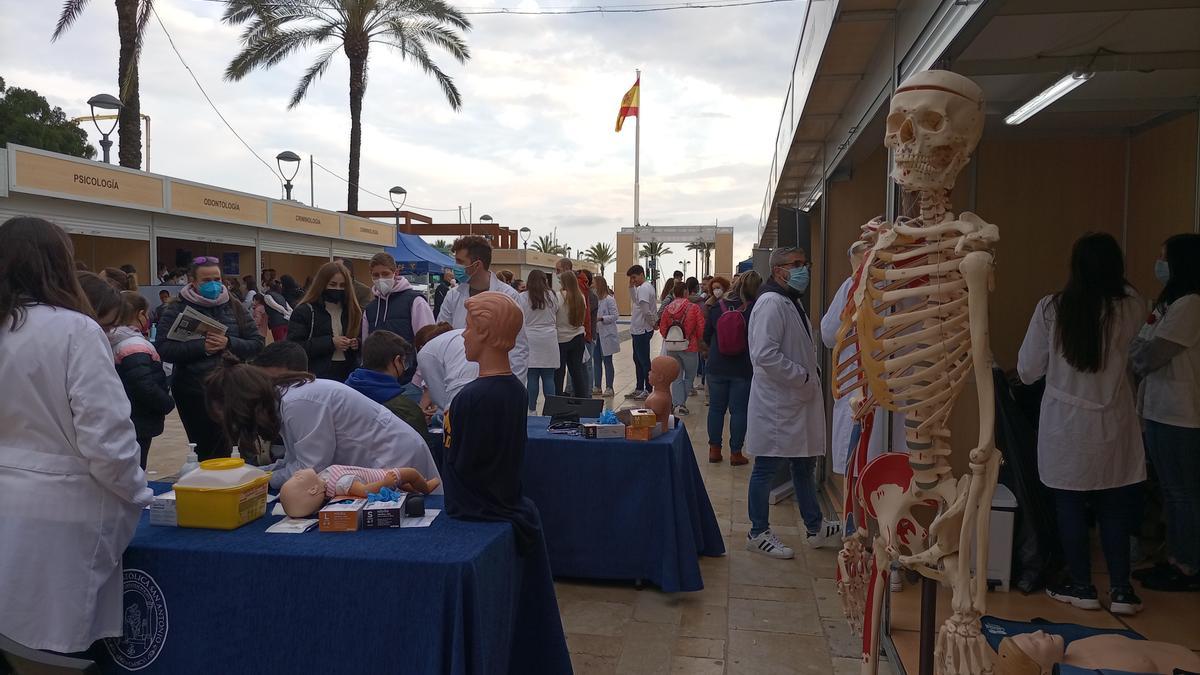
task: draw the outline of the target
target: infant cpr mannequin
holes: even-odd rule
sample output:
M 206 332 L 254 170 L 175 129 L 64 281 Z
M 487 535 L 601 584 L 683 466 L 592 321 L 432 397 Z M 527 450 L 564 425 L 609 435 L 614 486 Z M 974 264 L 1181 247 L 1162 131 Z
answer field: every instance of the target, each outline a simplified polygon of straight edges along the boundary
M 1073 641 L 1067 646 L 1061 636 L 1038 631 L 1006 638 L 1000 644 L 995 669 L 996 675 L 1051 675 L 1055 664 L 1060 663 L 1086 669 L 1103 669 L 1139 673 L 1155 673 L 1171 675 L 1179 670 L 1188 673 L 1200 673 L 1200 656 L 1181 646 L 1162 642 L 1136 640 L 1120 635 L 1099 635 Z
M 284 483 L 279 492 L 279 500 L 288 516 L 294 518 L 308 517 L 320 509 L 326 499 L 342 496 L 365 498 L 371 493 L 377 493 L 383 487 L 393 488 L 398 486 L 406 492 L 430 493 L 440 485 L 440 480 L 436 478 L 427 481 L 417 469 L 408 468 L 379 469 L 333 465 L 318 473 L 310 468 L 298 471 Z

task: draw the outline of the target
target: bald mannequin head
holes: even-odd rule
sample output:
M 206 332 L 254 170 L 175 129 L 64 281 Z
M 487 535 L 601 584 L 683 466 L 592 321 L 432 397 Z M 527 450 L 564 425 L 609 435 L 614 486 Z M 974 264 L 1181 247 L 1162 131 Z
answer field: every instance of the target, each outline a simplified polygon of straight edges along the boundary
M 500 292 L 486 291 L 470 298 L 464 303 L 467 311 L 466 329 L 463 336 L 467 360 L 480 364 L 480 377 L 510 372 L 508 354 L 515 344 L 517 336 L 523 324 L 523 315 L 518 305 L 506 295 Z

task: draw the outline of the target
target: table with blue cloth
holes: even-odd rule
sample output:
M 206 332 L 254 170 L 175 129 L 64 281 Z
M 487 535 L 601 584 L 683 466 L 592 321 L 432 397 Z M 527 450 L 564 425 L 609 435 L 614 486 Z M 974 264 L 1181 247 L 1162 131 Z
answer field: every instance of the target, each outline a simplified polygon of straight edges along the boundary
M 703 588 L 699 556 L 722 556 L 725 552 L 723 539 L 696 461 L 686 426 L 681 425 L 648 442 L 619 439 L 595 439 L 548 433 L 549 417 L 530 417 L 522 480 L 524 492 L 539 508 L 553 576 L 593 579 L 622 579 L 650 581 L 666 592 L 697 591 Z
M 331 533 L 273 534 L 264 530 L 282 518 L 268 515 L 233 531 L 150 526 L 146 513 L 124 557 L 124 637 L 106 643 L 106 672 L 173 673 L 325 673 L 344 672 L 414 673 L 570 673 L 571 669 L 545 553 L 519 558 L 509 523 L 456 521 L 441 513 L 430 527 Z M 426 508 L 442 508 L 442 497 L 429 496 Z M 169 486 L 152 483 L 158 493 Z

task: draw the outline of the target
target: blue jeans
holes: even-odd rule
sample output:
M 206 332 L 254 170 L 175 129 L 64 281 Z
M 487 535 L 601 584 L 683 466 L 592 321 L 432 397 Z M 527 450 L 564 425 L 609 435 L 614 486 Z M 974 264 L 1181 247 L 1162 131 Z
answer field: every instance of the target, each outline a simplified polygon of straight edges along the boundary
M 643 334 L 631 336 L 633 357 L 635 368 L 635 390 L 644 391 L 649 391 L 648 375 L 650 368 L 650 347 L 652 332 L 648 332 Z
M 1130 588 L 1130 538 L 1135 529 L 1140 511 L 1142 484 L 1102 490 L 1078 491 L 1054 489 L 1059 534 L 1070 578 L 1073 583 L 1086 586 L 1092 585 L 1090 561 L 1090 536 L 1086 507 L 1090 501 L 1095 510 L 1102 548 L 1109 572 L 1111 588 Z
M 556 369 L 552 368 L 529 368 L 527 372 L 527 385 L 529 405 L 529 410 L 535 413 L 538 399 L 538 387 L 540 382 L 542 391 L 547 398 L 555 394 L 555 377 Z
M 602 384 L 602 375 L 606 376 L 607 388 L 612 389 L 615 376 L 615 371 L 612 354 L 606 356 L 601 354 L 601 347 L 598 337 L 591 345 L 592 352 L 592 360 L 593 384 L 594 388 L 601 388 Z
M 665 354 L 676 359 L 680 365 L 680 374 L 670 386 L 672 395 L 673 406 L 686 406 L 688 393 L 692 387 L 698 366 L 699 358 L 698 352 L 678 351 L 669 351 Z
M 772 457 L 760 456 L 755 457 L 748 488 L 748 514 L 751 521 L 750 537 L 754 537 L 769 529 L 769 496 L 772 486 L 773 478 L 782 464 L 788 463 L 790 467 L 795 497 L 804 524 L 808 533 L 813 534 L 820 531 L 823 523 L 823 515 L 817 497 L 813 473 L 818 457 Z
M 1200 429 L 1181 427 L 1146 420 L 1144 435 L 1147 449 L 1162 490 L 1167 529 L 1166 534 L 1166 547 L 1169 559 L 1185 573 L 1194 574 L 1200 571 L 1200 512 Z
M 751 385 L 751 379 L 710 374 L 707 379 L 710 400 L 707 424 L 710 445 L 718 447 L 722 445 L 724 421 L 727 410 L 730 416 L 730 440 L 729 447 L 732 452 L 741 452 L 747 428 L 747 411 Z

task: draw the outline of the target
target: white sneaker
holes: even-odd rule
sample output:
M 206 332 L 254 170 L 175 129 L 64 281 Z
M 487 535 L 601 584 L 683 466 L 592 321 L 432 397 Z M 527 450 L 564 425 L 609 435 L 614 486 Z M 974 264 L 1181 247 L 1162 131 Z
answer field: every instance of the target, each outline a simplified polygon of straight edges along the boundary
M 834 543 L 840 543 L 842 530 L 842 525 L 840 521 L 830 521 L 826 520 L 823 524 L 820 530 L 816 533 L 812 534 L 808 534 L 806 542 L 810 548 L 819 549 Z
M 746 549 L 755 552 L 774 558 L 781 559 L 792 559 L 794 556 L 794 550 L 783 544 L 770 529 L 764 531 L 754 538 L 747 534 Z
M 894 593 L 902 592 L 903 588 L 903 584 L 901 570 L 897 568 L 890 569 L 890 591 Z
M 594 387 L 592 390 L 592 395 L 594 396 L 598 396 L 602 394 L 602 391 L 600 387 Z
M 677 417 L 686 416 L 690 414 L 689 409 L 682 405 L 680 406 L 676 406 L 673 410 L 673 414 Z
M 614 391 L 611 387 L 604 390 L 604 394 L 602 394 L 606 397 L 611 397 L 615 395 Z

